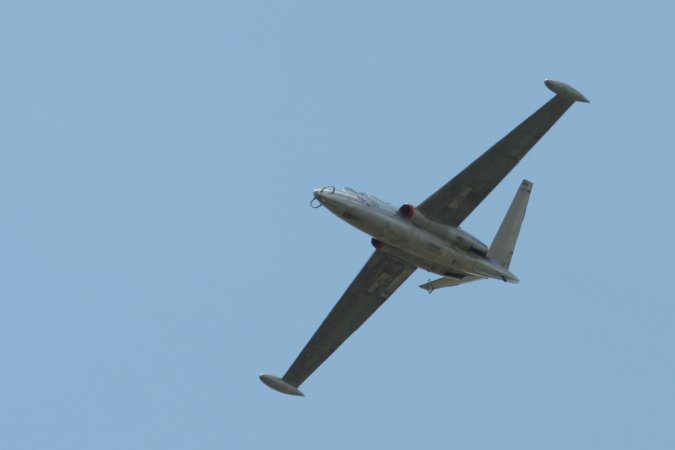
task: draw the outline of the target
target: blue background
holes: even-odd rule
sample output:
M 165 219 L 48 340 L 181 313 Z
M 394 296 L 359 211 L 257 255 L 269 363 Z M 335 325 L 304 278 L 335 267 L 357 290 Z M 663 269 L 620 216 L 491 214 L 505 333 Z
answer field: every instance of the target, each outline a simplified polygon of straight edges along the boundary
M 5 2 L 0 12 L 0 449 L 342 449 L 346 448 L 675 449 L 675 307 L 673 303 L 673 107 L 675 103 L 675 3 L 666 1 L 570 1 L 564 2 L 151 2 Z M 550 98 L 542 79 L 561 79 L 580 89 L 593 103 L 575 105 L 463 225 L 467 230 L 489 243 L 522 178 L 535 182 L 529 208 L 511 269 L 522 281 L 516 286 L 490 280 L 428 294 L 417 287 L 430 277 L 420 270 L 301 387 L 308 397 L 292 399 L 260 384 L 259 371 L 282 375 L 371 253 L 369 238 L 325 211 L 309 209 L 312 189 L 330 184 L 352 186 L 396 204 L 420 202 Z

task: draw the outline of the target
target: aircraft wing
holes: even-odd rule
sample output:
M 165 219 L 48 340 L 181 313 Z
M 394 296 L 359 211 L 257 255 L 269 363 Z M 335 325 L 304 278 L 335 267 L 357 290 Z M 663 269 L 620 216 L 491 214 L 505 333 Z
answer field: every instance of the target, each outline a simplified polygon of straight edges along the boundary
M 558 94 L 535 112 L 456 176 L 423 202 L 417 206 L 418 210 L 431 220 L 453 226 L 459 226 L 464 220 L 484 199 L 570 107 L 576 101 L 589 102 L 580 93 L 564 83 L 548 80 L 545 85 Z
M 297 395 L 303 395 L 297 388 L 355 331 L 369 318 L 417 268 L 383 252 L 375 251 L 301 352 L 282 379 L 264 374 L 259 378 L 269 386 L 282 392 Z

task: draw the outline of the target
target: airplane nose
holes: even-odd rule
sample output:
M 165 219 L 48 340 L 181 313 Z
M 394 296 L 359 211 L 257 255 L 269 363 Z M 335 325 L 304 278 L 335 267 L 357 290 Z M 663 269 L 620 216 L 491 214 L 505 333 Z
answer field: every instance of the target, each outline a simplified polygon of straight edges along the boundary
M 325 186 L 321 188 L 313 190 L 313 195 L 314 197 L 310 203 L 313 208 L 317 208 L 321 206 L 326 206 L 332 213 L 340 215 L 349 209 L 349 207 L 344 196 L 336 190 L 336 188 L 332 186 Z
M 331 186 L 324 186 L 324 187 L 316 189 L 313 192 L 314 198 L 319 199 L 317 200 L 325 199 L 336 191 L 335 187 Z
M 313 190 L 313 198 L 310 204 L 313 208 L 317 208 L 327 203 L 328 199 L 328 195 L 334 191 L 333 187 L 333 191 L 329 190 L 325 187 L 323 188 L 318 188 Z

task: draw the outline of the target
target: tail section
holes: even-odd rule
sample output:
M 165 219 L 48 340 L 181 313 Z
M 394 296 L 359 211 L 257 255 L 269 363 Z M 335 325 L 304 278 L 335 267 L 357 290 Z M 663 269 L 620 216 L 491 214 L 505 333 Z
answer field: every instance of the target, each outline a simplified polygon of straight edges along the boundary
M 526 180 L 523 180 L 495 237 L 487 253 L 488 257 L 502 265 L 504 268 L 508 269 L 512 258 L 526 210 L 532 187 L 532 183 Z

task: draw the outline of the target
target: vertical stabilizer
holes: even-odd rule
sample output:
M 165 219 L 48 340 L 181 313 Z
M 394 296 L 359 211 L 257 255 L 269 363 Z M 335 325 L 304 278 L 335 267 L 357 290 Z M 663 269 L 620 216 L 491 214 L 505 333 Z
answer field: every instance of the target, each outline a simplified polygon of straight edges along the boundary
M 495 237 L 488 251 L 487 256 L 502 265 L 504 268 L 508 269 L 510 264 L 526 210 L 532 187 L 532 183 L 526 180 L 523 180 Z

